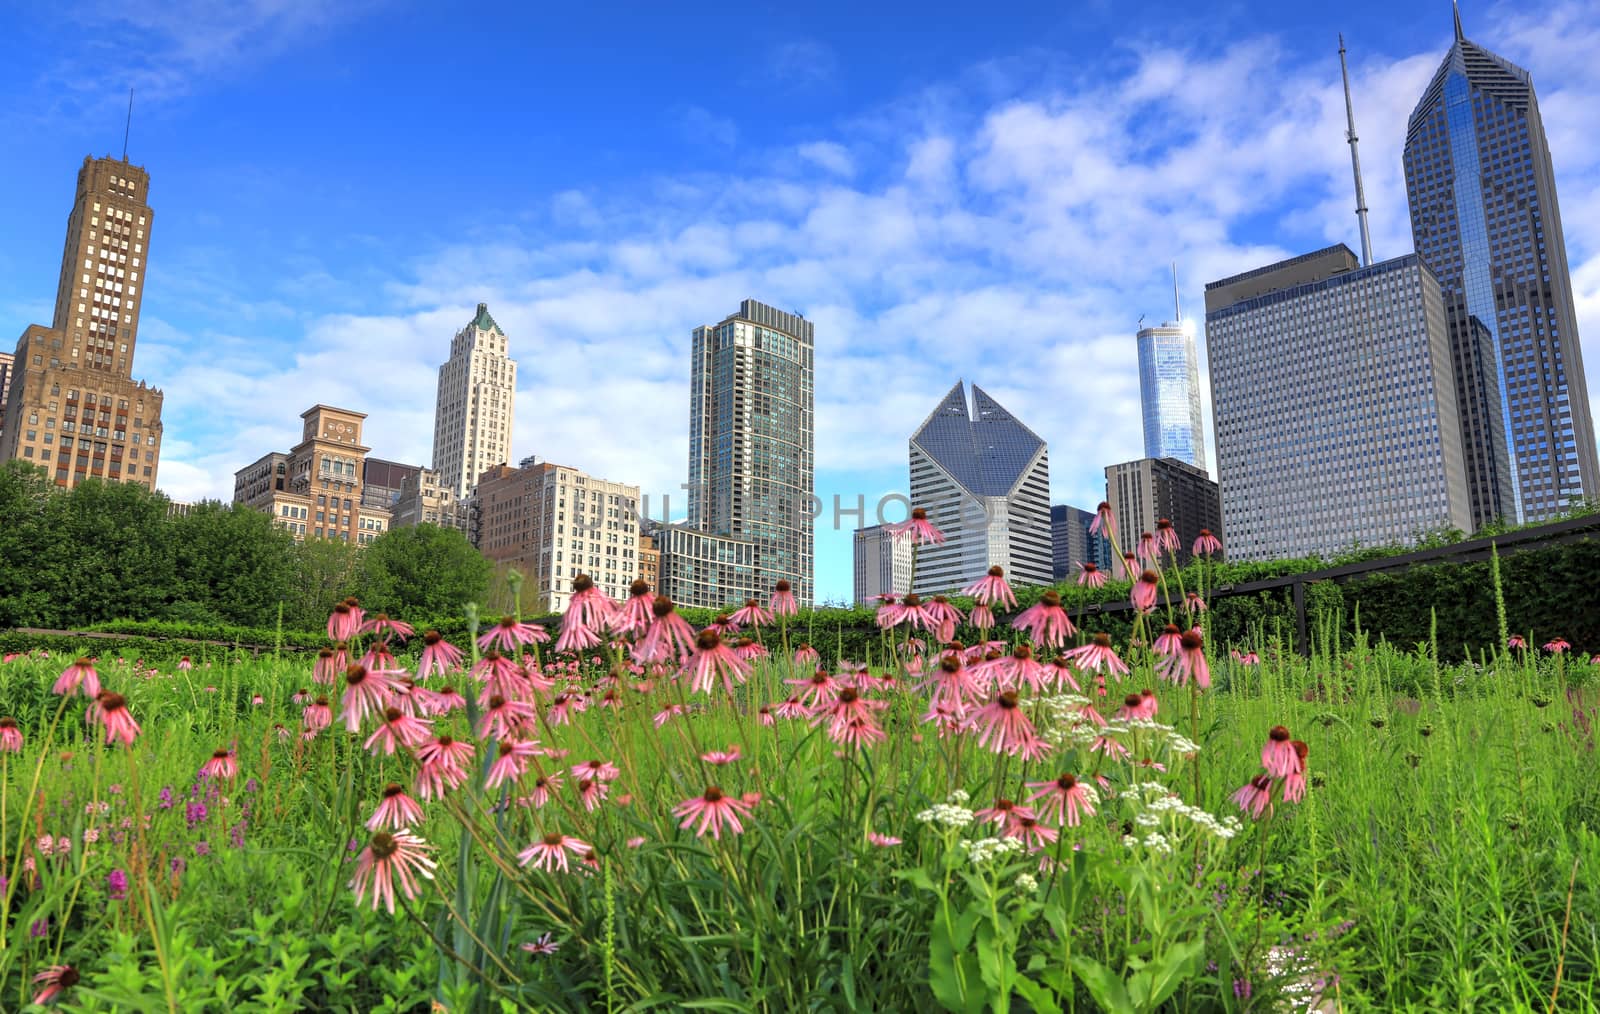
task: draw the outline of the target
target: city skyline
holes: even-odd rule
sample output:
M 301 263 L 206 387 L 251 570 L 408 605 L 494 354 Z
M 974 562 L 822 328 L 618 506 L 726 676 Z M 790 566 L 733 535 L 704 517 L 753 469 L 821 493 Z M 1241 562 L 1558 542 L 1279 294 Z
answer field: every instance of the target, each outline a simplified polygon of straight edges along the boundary
M 875 498 L 903 484 L 903 436 L 890 420 L 919 415 L 955 375 L 976 376 L 1056 449 L 1052 502 L 1097 503 L 1103 465 L 1140 454 L 1136 360 L 1127 347 L 1137 309 L 1165 305 L 1167 261 L 1176 260 L 1192 307 L 1204 282 L 1337 240 L 1355 246 L 1335 34 L 1347 35 L 1378 258 L 1410 250 L 1399 154 L 1407 117 L 1452 39 L 1448 12 L 1432 5 L 1403 13 L 1399 30 L 1373 12 L 1343 11 L 1318 24 L 1232 20 L 1182 42 L 1183 19 L 1161 38 L 1135 33 L 1112 56 L 1083 66 L 1093 86 L 1081 96 L 1042 54 L 1023 55 L 1026 13 L 1001 37 L 976 38 L 931 79 L 902 69 L 859 89 L 844 34 L 820 28 L 812 61 L 789 47 L 789 77 L 809 68 L 810 98 L 789 95 L 780 130 L 707 94 L 663 91 L 665 117 L 699 139 L 651 137 L 660 158 L 597 156 L 573 179 L 475 187 L 494 196 L 463 208 L 445 207 L 429 174 L 410 164 L 364 196 L 225 128 L 200 151 L 194 122 L 219 118 L 215 105 L 273 87 L 312 87 L 266 57 L 226 73 L 192 65 L 183 89 L 139 93 L 130 156 L 157 177 L 164 228 L 141 335 L 139 374 L 170 392 L 160 484 L 180 499 L 228 495 L 232 472 L 269 447 L 291 446 L 277 391 L 367 411 L 382 452 L 400 461 L 427 462 L 439 345 L 485 300 L 518 345 L 545 360 L 521 376 L 514 461 L 531 453 L 679 497 L 687 435 L 683 417 L 685 333 L 713 310 L 747 296 L 805 312 L 829 338 L 818 358 L 818 495 Z M 1556 168 L 1582 330 L 1600 334 L 1600 265 L 1591 231 L 1600 165 L 1592 124 L 1593 72 L 1574 55 L 1596 6 L 1545 5 L 1520 13 L 1467 7 L 1470 36 L 1534 73 Z M 8 242 L 0 254 L 0 312 L 15 325 L 48 318 L 37 253 L 59 242 L 63 167 L 120 143 L 124 94 L 69 116 L 70 130 L 23 132 L 27 157 L 6 154 Z M 849 597 L 849 525 L 818 529 L 819 598 Z M 421 190 L 399 244 L 371 211 L 408 188 Z M 1209 108 L 1244 82 L 1270 82 L 1235 112 Z M 1158 219 L 1173 226 L 1171 251 L 1145 243 Z M 320 47 L 367 27 L 357 21 L 329 25 Z M 783 171 L 755 167 L 742 151 L 783 155 Z M 1006 331 L 1010 344 L 969 341 L 986 324 Z M 1182 157 L 1210 152 L 1206 173 L 1184 171 Z M 283 53 L 314 45 L 284 25 Z M 1165 124 L 1174 138 L 1148 150 L 1142 137 Z M 275 273 L 267 285 L 247 273 L 253 257 Z M 901 107 L 942 97 L 945 105 L 911 116 Z M 304 207 L 277 204 L 288 189 L 304 190 Z M 1007 235 L 1006 251 L 976 238 L 988 230 Z M 750 89 L 770 99 L 780 86 L 762 77 Z M 335 223 L 339 236 L 307 225 L 316 215 Z M 48 67 L 12 68 L 23 85 Z

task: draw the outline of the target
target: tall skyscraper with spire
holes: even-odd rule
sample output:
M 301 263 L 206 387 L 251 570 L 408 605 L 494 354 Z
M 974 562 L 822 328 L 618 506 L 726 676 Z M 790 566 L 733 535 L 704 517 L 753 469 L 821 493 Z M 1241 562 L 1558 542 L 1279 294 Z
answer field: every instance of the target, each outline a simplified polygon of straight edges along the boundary
M 484 471 L 510 461 L 517 363 L 508 356 L 508 338 L 487 310 L 487 304 L 479 303 L 473 320 L 454 336 L 449 360 L 439 368 L 432 463 L 442 485 L 452 490 L 458 499 L 471 495 Z
M 11 386 L 0 431 L 0 460 L 19 459 L 44 467 L 59 486 L 70 487 L 90 478 L 156 487 L 161 443 L 163 392 L 131 377 L 145 282 L 153 211 L 148 203 L 149 174 L 124 159 L 85 157 L 78 174 L 75 199 L 69 217 L 52 324 L 27 326 L 16 347 Z
M 1438 278 L 1446 311 L 1462 425 L 1473 522 L 1539 520 L 1560 513 L 1580 497 L 1600 495 L 1600 473 L 1550 153 L 1530 73 L 1465 38 L 1457 8 L 1454 42 L 1410 117 L 1403 156 L 1415 250 Z
M 1194 322 L 1183 320 L 1178 295 L 1176 271 L 1173 267 L 1174 320 L 1137 331 L 1136 339 L 1138 354 L 1145 457 L 1150 458 L 1176 458 L 1203 470 L 1207 468 Z

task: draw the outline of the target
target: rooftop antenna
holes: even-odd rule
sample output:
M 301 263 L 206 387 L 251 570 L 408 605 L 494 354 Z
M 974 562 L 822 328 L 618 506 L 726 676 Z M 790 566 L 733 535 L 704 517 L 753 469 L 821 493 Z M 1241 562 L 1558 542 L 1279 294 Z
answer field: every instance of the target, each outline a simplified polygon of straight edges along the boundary
M 1173 281 L 1174 297 L 1175 319 L 1176 323 L 1181 323 L 1182 319 L 1181 314 L 1181 307 L 1179 301 L 1178 279 L 1176 271 L 1176 265 L 1174 261 L 1171 266 Z
M 1453 0 L 1453 8 L 1455 37 L 1457 41 L 1464 41 L 1464 35 L 1462 26 L 1458 0 Z
M 131 115 L 133 104 L 134 89 L 130 87 L 128 110 L 125 125 L 124 148 L 123 147 L 122 162 L 127 163 L 127 154 L 129 133 L 131 129 Z
M 1363 267 L 1372 264 L 1372 249 L 1359 158 L 1357 133 L 1355 128 L 1344 41 L 1341 32 L 1339 38 L 1339 52 L 1347 117 L 1347 139 L 1351 152 L 1356 198 L 1356 212 L 1359 222 Z

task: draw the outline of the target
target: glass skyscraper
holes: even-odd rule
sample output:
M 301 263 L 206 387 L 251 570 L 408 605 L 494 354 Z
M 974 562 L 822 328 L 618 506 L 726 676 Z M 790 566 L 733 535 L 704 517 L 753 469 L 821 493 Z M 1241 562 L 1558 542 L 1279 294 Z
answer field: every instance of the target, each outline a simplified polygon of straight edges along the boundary
M 1193 321 L 1180 321 L 1141 329 L 1136 336 L 1138 353 L 1145 456 L 1149 458 L 1175 458 L 1205 470 L 1205 445 L 1199 384 L 1198 359 Z
M 911 501 L 914 507 L 922 508 L 947 538 L 943 545 L 923 545 L 918 551 L 912 590 L 922 595 L 960 588 L 984 576 L 991 566 L 1000 565 L 1013 584 L 1049 584 L 1052 579 L 1052 544 L 1047 445 L 977 385 L 972 386 L 972 408 L 969 413 L 964 384 L 959 381 L 909 440 Z
M 1410 543 L 1427 530 L 1471 527 L 1447 326 L 1438 282 L 1414 253 L 1362 268 L 1353 252 L 1341 244 L 1206 285 L 1206 318 L 1225 544 L 1228 558 L 1239 562 L 1318 555 L 1331 556 L 1353 547 Z
M 778 580 L 789 580 L 796 598 L 806 605 L 813 601 L 814 385 L 814 324 L 805 318 L 745 299 L 737 311 L 718 324 L 694 328 L 692 344 L 688 511 L 687 525 L 664 528 L 662 545 L 662 591 L 683 604 L 717 606 L 738 603 L 751 595 L 766 599 Z
M 1539 520 L 1559 513 L 1579 497 L 1600 494 L 1600 475 L 1551 160 L 1529 72 L 1465 39 L 1457 15 L 1455 41 L 1410 117 L 1403 156 L 1415 250 L 1438 278 L 1447 317 L 1461 413 L 1474 527 L 1495 520 Z

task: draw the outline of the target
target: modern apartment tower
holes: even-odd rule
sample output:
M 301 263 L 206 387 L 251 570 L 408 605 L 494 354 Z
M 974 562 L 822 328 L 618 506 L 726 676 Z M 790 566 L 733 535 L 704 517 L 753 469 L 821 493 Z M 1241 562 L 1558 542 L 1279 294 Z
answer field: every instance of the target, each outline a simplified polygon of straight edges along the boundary
M 75 198 L 69 217 L 52 325 L 28 325 L 16 345 L 10 389 L 0 427 L 0 460 L 18 458 L 44 467 L 59 486 L 70 487 L 90 478 L 156 487 L 162 431 L 163 392 L 131 377 L 154 212 L 148 204 L 149 173 L 123 159 L 85 157 L 78 174 Z
M 1403 157 L 1415 250 L 1439 281 L 1453 358 L 1473 527 L 1496 519 L 1534 521 L 1560 513 L 1580 497 L 1600 495 L 1600 475 L 1551 156 L 1529 72 L 1465 39 L 1457 11 L 1454 42 L 1409 119 Z
M 946 537 L 944 544 L 919 546 L 912 591 L 924 594 L 956 590 L 982 577 L 991 566 L 1000 565 L 1013 584 L 1048 584 L 1052 578 L 1052 544 L 1047 444 L 980 388 L 973 384 L 970 412 L 963 383 L 959 380 L 909 440 L 911 502 L 925 511 Z
M 517 364 L 507 354 L 507 336 L 491 316 L 485 303 L 478 303 L 476 315 L 452 340 L 450 359 L 439 367 L 432 466 L 457 499 L 469 497 L 483 471 L 510 460 Z
M 1144 458 L 1108 466 L 1105 470 L 1107 489 L 1106 499 L 1116 522 L 1118 548 L 1125 553 L 1135 552 L 1138 541 L 1144 532 L 1156 533 L 1162 519 L 1170 520 L 1179 538 L 1178 560 L 1181 564 L 1190 558 L 1192 545 L 1202 529 L 1220 535 L 1222 527 L 1222 503 L 1218 486 L 1204 469 L 1174 458 Z M 1121 559 L 1114 559 L 1112 573 L 1124 577 Z
M 911 545 L 907 540 L 894 538 L 887 526 L 880 524 L 855 530 L 853 534 L 853 601 L 857 606 L 871 603 L 879 596 L 892 594 L 900 595 L 910 590 L 912 555 Z
M 1052 547 L 1053 554 L 1052 579 L 1058 583 L 1076 578 L 1080 564 L 1091 563 L 1110 574 L 1114 571 L 1110 542 L 1103 536 L 1089 531 L 1096 514 L 1070 505 L 1052 505 L 1051 511 Z
M 1226 550 L 1230 560 L 1246 561 L 1333 554 L 1353 547 L 1412 543 L 1420 533 L 1444 527 L 1469 530 L 1472 522 L 1445 311 L 1439 284 L 1417 255 L 1411 254 L 1363 267 L 1350 249 L 1341 244 L 1206 285 L 1206 322 Z
M 754 300 L 744 300 L 737 311 L 716 324 L 694 328 L 691 355 L 688 522 L 660 529 L 662 591 L 682 604 L 720 606 L 769 595 L 779 580 L 787 580 L 802 605 L 813 601 L 814 397 L 814 323 Z
M 1183 321 L 1177 293 L 1176 271 L 1174 267 L 1174 320 L 1139 330 L 1136 336 L 1138 354 L 1145 457 L 1150 458 L 1175 458 L 1202 469 L 1206 468 L 1204 431 L 1200 392 L 1199 363 L 1193 321 Z

